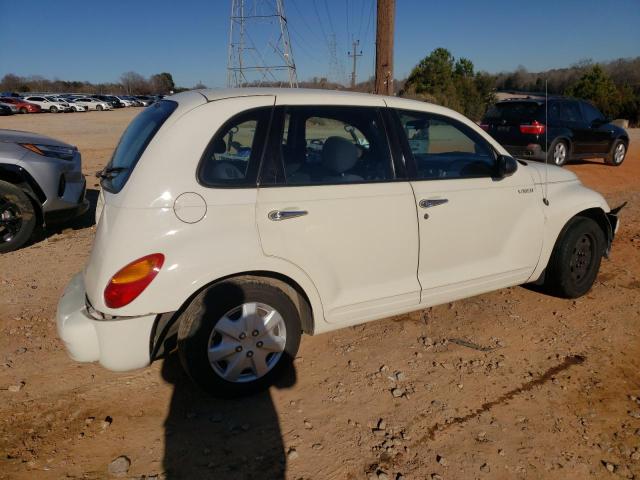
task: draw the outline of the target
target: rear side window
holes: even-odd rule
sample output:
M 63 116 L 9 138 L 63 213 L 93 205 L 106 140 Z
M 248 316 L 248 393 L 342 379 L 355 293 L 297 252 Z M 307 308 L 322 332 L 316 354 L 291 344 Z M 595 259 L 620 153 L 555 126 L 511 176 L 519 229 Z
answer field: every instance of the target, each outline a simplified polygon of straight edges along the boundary
M 200 162 L 198 170 L 198 180 L 202 185 L 212 187 L 256 187 L 257 173 L 263 150 L 272 108 L 266 107 L 250 110 L 242 113 L 231 119 L 217 132 L 208 146 Z
M 109 163 L 103 172 L 102 187 L 109 192 L 116 193 L 122 189 L 144 151 L 162 125 L 177 107 L 177 103 L 172 101 L 161 101 L 147 108 L 132 121 L 125 131 L 118 144 Z
M 543 109 L 538 103 L 529 101 L 530 102 L 508 102 L 498 103 L 490 107 L 485 116 L 485 121 L 496 123 L 516 124 L 525 121 L 540 120 L 540 114 L 544 115 Z

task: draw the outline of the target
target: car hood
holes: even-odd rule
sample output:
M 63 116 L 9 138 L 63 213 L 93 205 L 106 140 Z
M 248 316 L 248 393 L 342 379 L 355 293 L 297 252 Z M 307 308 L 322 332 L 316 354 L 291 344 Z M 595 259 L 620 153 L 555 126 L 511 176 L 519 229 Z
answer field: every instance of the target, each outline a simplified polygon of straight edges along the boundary
M 564 182 L 577 181 L 578 177 L 572 172 L 564 168 L 539 162 L 527 161 L 528 167 L 532 173 L 535 183 L 538 184 L 545 182 L 552 183 L 559 183 Z
M 0 129 L 0 142 L 23 143 L 28 143 L 48 145 L 65 147 L 74 148 L 74 146 L 53 138 L 43 135 L 31 132 L 12 130 L 4 129 Z

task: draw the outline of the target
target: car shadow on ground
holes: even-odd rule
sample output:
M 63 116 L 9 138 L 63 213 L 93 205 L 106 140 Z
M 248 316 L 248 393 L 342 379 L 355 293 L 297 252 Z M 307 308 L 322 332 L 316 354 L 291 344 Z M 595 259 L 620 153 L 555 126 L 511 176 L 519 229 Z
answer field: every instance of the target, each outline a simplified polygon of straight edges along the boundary
M 174 385 L 174 389 L 169 413 L 165 421 L 165 452 L 163 462 L 165 478 L 169 480 L 210 478 L 231 479 L 285 479 L 286 456 L 277 413 L 268 390 L 249 397 L 233 399 L 219 399 L 202 392 L 190 380 L 182 369 L 177 355 L 170 355 L 163 361 L 162 374 L 164 379 Z M 293 365 L 287 373 L 273 388 L 289 388 L 297 382 Z

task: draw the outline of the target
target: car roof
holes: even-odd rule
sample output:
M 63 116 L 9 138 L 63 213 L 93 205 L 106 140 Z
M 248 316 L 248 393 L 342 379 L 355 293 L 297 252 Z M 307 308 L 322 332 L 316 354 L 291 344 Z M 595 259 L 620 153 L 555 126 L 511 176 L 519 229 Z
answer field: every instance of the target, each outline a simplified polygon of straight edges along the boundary
M 254 96 L 267 95 L 276 96 L 284 101 L 297 99 L 320 96 L 324 98 L 328 101 L 335 100 L 353 100 L 369 98 L 381 99 L 381 96 L 364 93 L 347 91 L 317 89 L 297 88 L 250 87 L 252 88 L 237 88 L 207 89 L 195 90 L 203 95 L 208 101 L 212 101 L 235 97 Z

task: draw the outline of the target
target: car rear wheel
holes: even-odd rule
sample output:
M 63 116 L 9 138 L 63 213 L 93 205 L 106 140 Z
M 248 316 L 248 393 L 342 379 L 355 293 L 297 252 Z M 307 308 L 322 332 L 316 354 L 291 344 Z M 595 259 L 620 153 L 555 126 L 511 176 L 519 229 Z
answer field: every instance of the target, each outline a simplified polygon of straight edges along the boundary
M 51 106 L 49 110 L 51 114 L 52 113 L 58 113 L 58 108 L 55 106 Z
M 567 142 L 563 140 L 557 140 L 552 144 L 548 154 L 548 161 L 553 164 L 557 166 L 562 166 L 568 161 L 569 155 L 569 147 Z
M 566 298 L 577 298 L 587 293 L 591 288 L 597 275 L 606 246 L 606 240 L 603 232 L 599 225 L 592 219 L 584 217 L 575 217 L 568 222 L 556 243 L 549 262 L 545 276 L 545 285 L 551 294 Z
M 36 217 L 34 207 L 25 193 L 18 187 L 8 182 L 0 181 L 0 253 L 8 252 L 19 248 L 23 245 L 32 237 L 36 224 Z
M 289 368 L 298 350 L 301 334 L 300 321 L 298 311 L 288 295 L 273 285 L 256 280 L 233 279 L 219 283 L 206 289 L 193 300 L 182 316 L 178 333 L 178 350 L 182 365 L 193 380 L 204 390 L 216 396 L 233 397 L 254 393 L 270 386 Z
M 627 151 L 627 147 L 624 141 L 620 140 L 616 140 L 614 144 L 608 159 L 606 159 L 606 163 L 615 166 L 620 166 L 623 162 L 625 158 Z
M 100 105 L 99 104 L 96 108 L 96 110 L 101 111 L 103 110 L 103 107 Z

